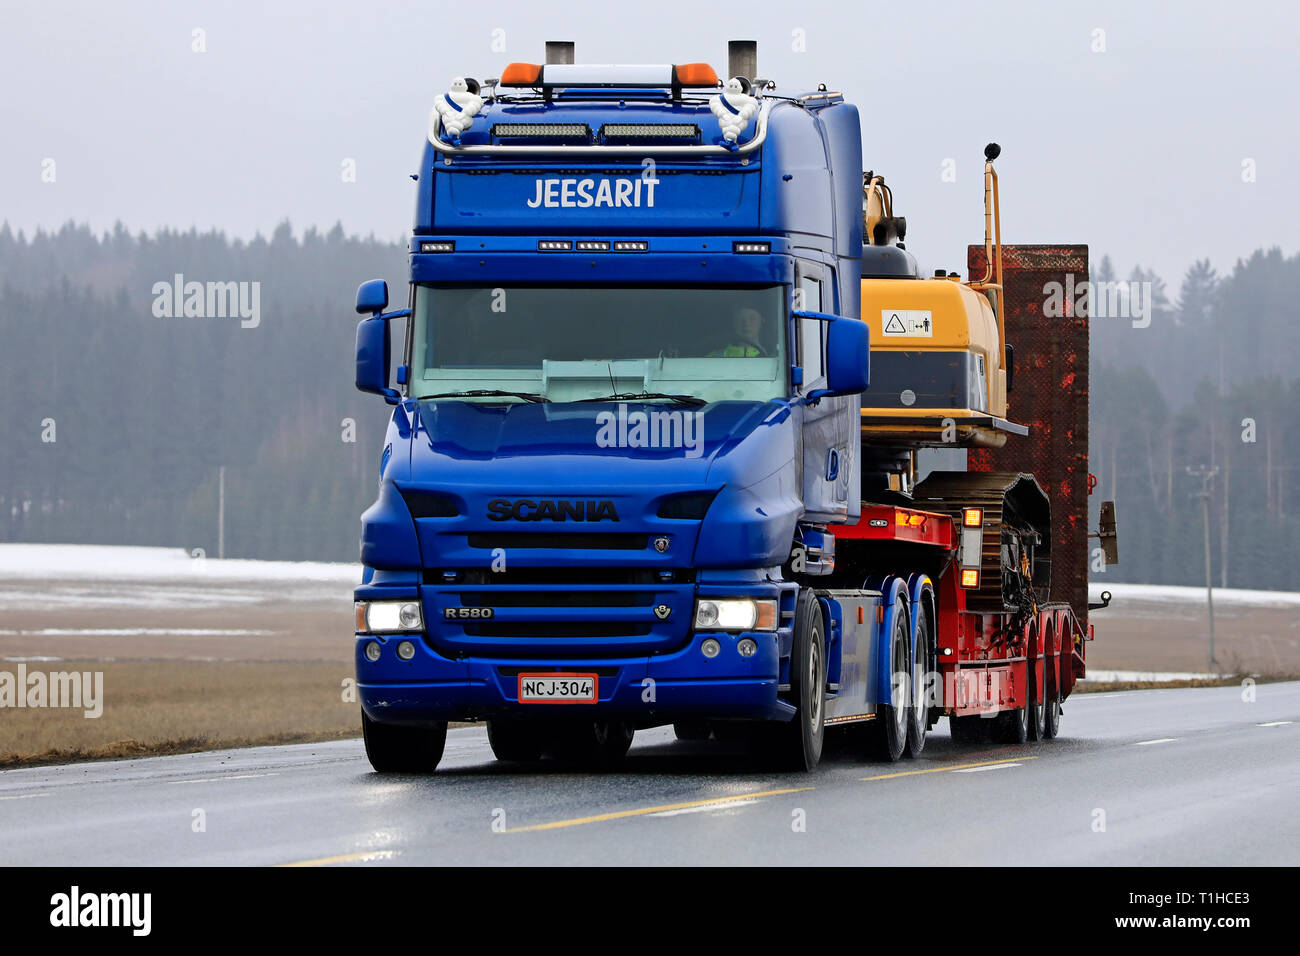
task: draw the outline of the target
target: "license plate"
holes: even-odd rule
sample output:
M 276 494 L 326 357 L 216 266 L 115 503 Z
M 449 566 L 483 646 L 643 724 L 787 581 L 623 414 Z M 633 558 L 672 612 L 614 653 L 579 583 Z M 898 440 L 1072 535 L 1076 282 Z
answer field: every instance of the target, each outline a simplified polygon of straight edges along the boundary
M 518 675 L 518 699 L 520 703 L 568 703 L 595 704 L 598 700 L 598 675 L 587 673 L 551 673 L 522 674 Z

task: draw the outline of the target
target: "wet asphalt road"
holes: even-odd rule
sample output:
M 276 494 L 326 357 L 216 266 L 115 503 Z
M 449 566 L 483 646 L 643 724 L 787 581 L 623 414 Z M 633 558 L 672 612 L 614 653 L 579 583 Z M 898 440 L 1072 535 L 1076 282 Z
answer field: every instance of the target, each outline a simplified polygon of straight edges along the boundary
M 452 730 L 440 770 L 431 776 L 381 776 L 370 771 L 360 740 L 0 771 L 0 865 L 101 865 L 846 864 L 1298 865 L 1300 853 L 1300 682 L 1258 685 L 1253 703 L 1236 687 L 1076 695 L 1065 706 L 1060 739 L 1026 746 L 955 747 L 940 720 L 921 758 L 883 765 L 861 758 L 851 735 L 832 731 L 821 767 L 812 774 L 772 773 L 726 745 L 677 743 L 669 727 L 639 732 L 626 762 L 618 771 L 590 773 L 547 762 L 525 766 L 496 763 L 481 728 Z

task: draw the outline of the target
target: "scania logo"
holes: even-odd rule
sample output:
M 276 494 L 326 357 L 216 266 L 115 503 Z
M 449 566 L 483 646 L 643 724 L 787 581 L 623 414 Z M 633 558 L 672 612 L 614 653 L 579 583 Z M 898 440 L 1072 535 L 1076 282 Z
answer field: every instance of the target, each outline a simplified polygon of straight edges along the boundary
M 654 539 L 653 545 L 656 552 L 661 553 L 667 552 L 670 542 L 667 537 L 658 537 Z
M 488 519 L 495 521 L 575 521 L 596 522 L 607 520 L 616 522 L 620 520 L 613 502 L 609 500 L 565 500 L 495 499 L 488 503 Z

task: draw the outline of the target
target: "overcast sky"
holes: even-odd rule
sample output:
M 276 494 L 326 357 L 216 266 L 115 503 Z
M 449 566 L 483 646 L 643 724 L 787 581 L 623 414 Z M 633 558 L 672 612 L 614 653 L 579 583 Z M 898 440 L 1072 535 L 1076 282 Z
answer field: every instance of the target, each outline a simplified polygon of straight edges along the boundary
M 1293 4 L 1186 2 L 979 3 L 749 2 L 739 4 L 591 2 L 404 3 L 382 2 L 68 2 L 3 0 L 0 15 L 0 217 L 16 229 L 55 228 L 70 219 L 103 230 L 119 219 L 132 231 L 195 226 L 247 237 L 289 218 L 297 233 L 310 224 L 401 240 L 410 228 L 416 166 L 433 97 L 456 75 L 495 77 L 509 60 L 540 61 L 545 39 L 574 39 L 579 62 L 711 62 L 722 74 L 728 38 L 758 39 L 760 73 L 782 85 L 838 88 L 862 110 L 865 164 L 885 174 L 909 226 L 909 246 L 926 265 L 965 269 L 965 244 L 982 240 L 980 152 L 989 139 L 1001 143 L 1004 238 L 1009 242 L 1087 242 L 1125 272 L 1137 262 L 1161 272 L 1175 294 L 1184 269 L 1207 255 L 1221 272 L 1259 246 L 1300 249 L 1297 179 L 1300 8 Z M 356 162 L 356 182 L 344 182 L 340 171 L 349 157 Z M 955 160 L 955 183 L 942 178 L 947 159 Z M 1243 181 L 1243 163 L 1253 165 L 1254 182 Z M 196 28 L 207 51 L 194 52 Z M 53 159 L 54 183 L 41 181 Z

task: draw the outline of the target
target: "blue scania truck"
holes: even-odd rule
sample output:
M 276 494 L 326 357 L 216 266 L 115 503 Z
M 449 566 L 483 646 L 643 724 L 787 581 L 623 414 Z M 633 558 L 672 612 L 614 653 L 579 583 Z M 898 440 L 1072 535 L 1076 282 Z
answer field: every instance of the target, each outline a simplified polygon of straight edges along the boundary
M 786 768 L 809 770 L 817 765 L 827 726 L 866 721 L 874 754 L 893 759 L 917 750 L 940 713 L 958 713 L 920 687 L 936 669 L 937 590 L 943 570 L 957 555 L 958 531 L 944 508 L 927 528 L 908 524 L 906 501 L 872 504 L 869 524 L 852 547 L 884 547 L 903 537 L 915 554 L 937 558 L 878 573 L 860 562 L 837 572 L 836 527 L 865 528 L 861 394 L 868 388 L 869 323 L 860 320 L 864 269 L 863 173 L 858 109 L 824 88 L 785 94 L 773 84 L 740 75 L 723 86 L 708 65 L 587 66 L 511 63 L 498 80 L 456 80 L 432 113 L 417 178 L 408 307 L 387 312 L 389 290 L 381 280 L 361 284 L 357 306 L 357 386 L 393 405 L 380 460 L 377 501 L 362 516 L 363 583 L 356 590 L 356 667 L 369 760 L 381 772 L 431 772 L 442 757 L 448 721 L 485 721 L 494 754 L 501 760 L 536 760 L 545 755 L 598 764 L 619 760 L 638 729 L 673 724 L 680 737 L 738 736 Z M 394 329 L 405 329 L 399 365 L 390 368 Z M 910 490 L 886 476 L 883 495 Z

